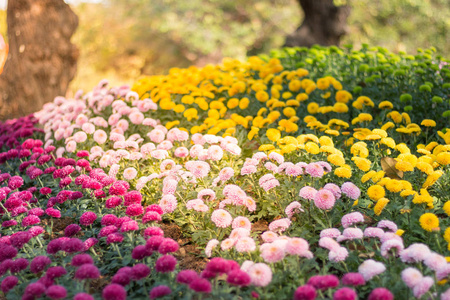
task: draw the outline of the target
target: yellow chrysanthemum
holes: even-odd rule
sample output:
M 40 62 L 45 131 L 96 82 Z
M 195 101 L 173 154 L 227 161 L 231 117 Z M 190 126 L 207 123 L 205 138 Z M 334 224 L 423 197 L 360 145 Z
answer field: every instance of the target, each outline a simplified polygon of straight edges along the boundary
M 423 183 L 422 188 L 426 189 L 427 188 L 433 185 L 444 173 L 442 170 L 436 170 L 438 171 L 434 171 L 429 175 L 428 176 L 425 182 Z
M 396 147 L 396 143 L 395 143 L 394 139 L 393 139 L 389 137 L 385 137 L 380 140 L 380 143 L 385 145 L 390 148 L 393 149 Z
M 390 201 L 386 198 L 380 198 L 377 202 L 374 207 L 374 213 L 378 216 L 380 215 L 383 210 L 389 202 Z
M 347 105 L 344 103 L 338 102 L 333 105 L 333 111 L 337 113 L 347 113 L 349 109 Z
M 345 161 L 344 157 L 341 156 L 337 154 L 329 154 L 327 158 L 328 162 L 329 162 L 334 165 L 338 166 L 342 166 L 345 165 Z
M 309 153 L 313 154 L 317 154 L 320 153 L 320 149 L 318 145 L 314 142 L 307 142 L 305 145 L 305 150 Z
M 449 216 L 450 216 L 450 201 L 448 201 L 443 205 L 443 209 L 445 213 Z
M 385 190 L 382 186 L 378 185 L 373 185 L 368 188 L 367 193 L 370 199 L 376 201 L 384 197 L 385 195 Z
M 399 160 L 401 161 L 397 161 L 396 165 L 395 163 L 395 168 L 400 171 L 405 172 L 411 171 L 410 172 L 414 171 L 414 169 L 413 165 L 408 162 Z
M 428 119 L 424 119 L 421 123 L 422 126 L 429 127 L 434 127 L 436 126 L 436 122 L 434 120 Z
M 393 104 L 389 101 L 383 101 L 379 103 L 378 107 L 381 109 L 391 109 L 393 108 Z
M 352 94 L 347 91 L 343 90 L 339 90 L 341 91 L 336 92 L 335 98 L 337 102 L 343 103 L 347 103 L 349 100 L 353 99 Z
M 385 188 L 391 192 L 396 193 L 400 192 L 403 188 L 403 186 L 400 181 L 399 181 L 395 179 L 391 179 L 385 183 Z
M 419 218 L 419 222 L 422 228 L 427 231 L 429 232 L 439 229 L 439 218 L 435 215 L 432 213 L 425 213 Z
M 359 169 L 365 172 L 369 171 L 371 166 L 371 161 L 365 158 L 357 157 L 352 157 L 352 161 L 354 161 L 354 162 Z
M 376 171 L 372 170 L 371 170 L 361 177 L 361 182 L 364 183 L 371 179 L 376 173 Z
M 281 138 L 281 134 L 279 130 L 273 128 L 269 128 L 266 133 L 266 135 L 268 138 L 270 140 L 274 142 Z
M 441 165 L 449 165 L 450 163 L 450 152 L 445 152 L 447 151 L 439 153 L 436 157 L 436 161 Z
M 269 151 L 275 149 L 275 146 L 271 144 L 265 144 L 261 145 L 258 149 L 260 151 Z
M 312 114 L 316 114 L 318 112 L 319 106 L 316 102 L 312 102 L 308 104 L 307 109 L 308 113 Z
M 334 174 L 339 177 L 344 178 L 350 178 L 352 176 L 352 172 L 350 166 L 346 165 L 339 167 L 334 170 Z
M 450 227 L 446 228 L 446 229 L 443 236 L 445 240 L 449 243 L 450 243 Z

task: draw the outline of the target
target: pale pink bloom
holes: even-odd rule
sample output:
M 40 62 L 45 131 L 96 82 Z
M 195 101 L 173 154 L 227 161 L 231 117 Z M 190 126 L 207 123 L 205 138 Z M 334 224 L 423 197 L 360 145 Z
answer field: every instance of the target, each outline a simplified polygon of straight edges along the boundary
M 85 123 L 89 121 L 88 120 L 87 116 L 83 114 L 79 114 L 76 118 L 75 122 L 77 126 L 78 125 L 81 126 Z
M 44 149 L 51 145 L 53 145 L 54 141 L 53 139 L 48 139 L 44 145 Z
M 100 152 L 102 154 L 104 152 L 102 148 L 99 146 L 95 146 L 91 148 L 90 152 L 92 153 L 96 152 Z
M 207 244 L 205 248 L 205 253 L 207 257 L 211 257 L 212 253 L 212 251 L 219 243 L 220 242 L 216 239 L 211 239 Z
M 137 180 L 136 186 L 136 190 L 140 191 L 146 184 L 149 181 L 148 178 L 149 177 L 143 176 L 141 177 Z
M 231 225 L 232 221 L 232 217 L 229 212 L 223 209 L 217 209 L 212 213 L 211 218 L 212 222 L 218 227 L 225 228 Z
M 294 166 L 295 165 L 291 162 L 285 162 L 281 163 L 278 167 L 278 173 L 280 173 L 280 174 L 284 172 L 286 168 L 290 166 Z
M 116 125 L 116 128 L 119 128 L 123 131 L 121 132 L 126 132 L 129 127 L 129 124 L 127 120 L 123 119 L 122 119 L 118 121 Z
M 428 292 L 431 287 L 434 283 L 434 281 L 431 277 L 427 276 L 428 277 L 424 277 L 418 284 L 413 287 L 413 293 L 416 298 L 421 298 L 424 294 Z
M 438 281 L 442 280 L 450 276 L 450 264 L 448 263 L 444 265 L 443 265 L 438 269 L 436 273 L 436 277 Z
M 231 199 L 227 198 L 223 200 L 219 203 L 219 208 L 222 209 L 226 207 L 226 205 L 232 205 L 233 203 L 233 201 Z
M 154 129 L 146 135 L 151 139 L 151 141 L 155 143 L 160 143 L 165 140 L 165 136 L 164 132 L 158 129 Z
M 275 178 L 265 182 L 261 185 L 262 187 L 266 192 L 278 186 L 280 186 L 280 184 L 278 180 Z
M 198 212 L 205 212 L 209 211 L 209 207 L 205 204 L 203 203 L 199 203 L 195 205 L 194 205 L 193 209 Z
M 173 146 L 172 142 L 171 142 L 167 140 L 164 141 L 162 141 L 158 146 L 157 144 L 157 149 L 168 150 L 172 149 L 173 147 Z
M 142 124 L 142 123 L 144 119 L 144 115 L 140 112 L 133 112 L 128 115 L 130 116 L 128 116 L 131 122 L 132 123 L 137 125 Z
M 210 166 L 207 162 L 201 161 L 189 161 L 185 163 L 185 165 L 186 169 L 190 171 L 196 178 L 202 178 L 208 175 L 208 174 L 210 170 Z
M 318 191 L 314 188 L 309 186 L 305 186 L 301 188 L 299 192 L 299 196 L 305 199 L 309 200 L 313 200 L 315 197 Z
M 142 144 L 141 150 L 140 148 L 141 153 L 145 156 L 149 154 L 154 150 L 156 149 L 155 145 L 152 143 L 147 143 L 143 145 Z
M 271 174 L 265 174 L 267 175 L 263 175 L 259 180 L 259 184 L 260 186 L 264 183 L 270 180 L 275 179 L 275 177 Z
M 248 211 L 253 212 L 256 210 L 256 202 L 250 197 L 245 197 L 244 201 L 244 205 L 247 207 Z
M 331 192 L 332 192 L 336 199 L 340 199 L 341 195 L 341 190 L 338 185 L 332 183 L 328 183 L 322 188 L 329 190 Z
M 177 148 L 176 148 L 174 153 L 175 157 L 183 158 L 188 156 L 189 154 L 189 150 L 185 147 L 179 147 Z
M 198 144 L 203 145 L 205 141 L 201 138 L 204 136 L 200 133 L 195 133 L 197 134 L 192 135 L 191 139 L 194 144 Z
M 193 209 L 194 206 L 198 204 L 205 203 L 200 199 L 192 199 L 194 200 L 190 200 L 186 202 L 186 208 L 189 209 Z
M 79 132 L 75 133 L 73 137 L 74 137 L 75 142 L 80 143 L 81 143 L 85 142 L 87 138 L 87 134 L 86 133 L 82 131 L 77 131 Z
M 364 278 L 367 281 L 371 280 L 373 277 L 378 275 L 382 273 L 386 270 L 386 268 L 383 263 L 379 262 L 376 261 L 372 259 L 369 259 L 365 261 L 359 266 L 358 271 Z
M 276 152 L 271 152 L 268 156 L 268 158 L 275 161 L 279 164 L 281 164 L 284 162 L 284 158 L 283 155 L 280 154 Z
M 323 248 L 325 248 L 331 251 L 334 250 L 335 250 L 340 247 L 339 243 L 337 242 L 333 239 L 329 237 L 321 237 L 319 241 L 319 246 Z
M 72 134 L 74 129 L 71 125 L 70 127 L 66 128 L 64 132 L 64 137 L 65 139 L 69 138 Z
M 261 245 L 260 249 L 261 255 L 260 255 L 264 260 L 265 262 L 270 263 L 274 263 L 282 260 L 285 256 L 285 252 L 284 247 L 280 246 L 282 245 L 274 242 L 273 243 Z
M 108 138 L 106 132 L 100 129 L 98 130 L 96 130 L 93 137 L 95 142 L 99 144 L 104 144 Z
M 235 239 L 228 238 L 224 240 L 221 243 L 221 248 L 224 252 L 225 251 L 230 249 L 235 245 L 236 241 Z
M 346 240 L 350 240 L 361 239 L 363 238 L 363 231 L 359 228 L 345 228 L 343 232 L 343 236 L 344 236 Z
M 56 153 L 55 151 L 57 157 L 62 157 L 63 153 L 64 155 L 65 149 L 64 147 L 59 147 L 56 151 Z
M 71 153 L 75 152 L 77 147 L 77 143 L 76 142 L 72 140 L 73 141 L 69 141 L 66 145 L 66 148 L 65 148 L 67 152 Z
M 124 131 L 120 128 L 117 127 L 113 129 L 109 132 L 111 133 L 115 133 L 123 135 L 124 133 Z
M 194 158 L 197 158 L 201 151 L 204 149 L 202 145 L 197 144 L 193 146 L 190 149 L 189 155 Z
M 119 120 L 120 120 L 121 116 L 121 114 L 117 113 L 113 113 L 115 114 L 111 114 L 108 119 L 108 123 L 111 127 L 112 126 L 116 125 Z
M 291 221 L 287 218 L 283 218 L 271 222 L 269 225 L 269 229 L 272 231 L 277 232 L 283 232 L 291 225 Z
M 384 234 L 385 233 L 381 228 L 371 227 L 367 227 L 364 231 L 364 236 L 367 237 L 376 237 L 381 238 Z
M 101 168 L 106 168 L 109 164 L 111 156 L 106 154 L 104 155 L 103 155 L 99 161 L 99 164 Z
M 95 126 L 106 128 L 108 127 L 108 122 L 104 119 L 101 117 L 97 117 L 93 119 L 90 120 L 94 123 Z
M 62 128 L 60 128 L 56 130 L 54 134 L 55 136 L 55 140 L 58 141 L 64 138 L 64 134 L 65 130 Z
M 216 196 L 215 192 L 213 190 L 209 189 L 204 189 L 200 191 L 199 191 L 197 195 L 197 198 L 206 201 L 211 201 L 215 200 Z
M 328 255 L 329 260 L 333 262 L 338 262 L 345 261 L 345 260 L 348 256 L 348 250 L 344 247 L 338 247 L 338 248 L 331 250 Z
M 301 256 L 306 253 L 309 249 L 309 245 L 307 241 L 305 239 L 301 238 L 291 238 L 287 243 L 285 249 L 288 254 Z
M 165 150 L 159 149 L 161 150 L 154 150 L 150 152 L 150 156 L 153 158 L 160 160 L 167 158 L 169 156 L 167 151 Z
M 131 108 L 127 106 L 123 106 L 118 109 L 118 113 L 123 116 L 126 116 L 130 114 L 131 112 Z
M 223 195 L 228 198 L 232 200 L 234 205 L 244 205 L 245 200 L 247 196 L 245 192 L 238 186 L 234 185 L 228 185 L 224 187 L 223 191 Z
M 306 167 L 304 171 L 312 177 L 321 178 L 324 174 L 324 169 L 320 164 L 316 163 L 309 163 Z
M 249 175 L 257 172 L 257 168 L 255 166 L 251 165 L 247 166 L 244 166 L 241 170 L 241 175 Z
M 314 204 L 320 209 L 327 210 L 332 209 L 334 205 L 336 200 L 334 196 L 329 190 L 321 189 L 316 194 L 314 198 Z
M 248 218 L 241 216 L 239 216 L 235 218 L 232 223 L 232 227 L 233 229 L 238 228 L 244 228 L 250 230 L 251 230 L 251 223 Z
M 266 162 L 264 166 L 266 169 L 275 173 L 278 173 L 278 168 L 274 163 L 270 162 Z
M 118 141 L 114 142 L 113 147 L 115 149 L 122 149 L 126 148 L 126 143 L 123 139 L 122 141 Z
M 137 151 L 139 150 L 139 146 L 137 142 L 130 139 L 126 141 L 125 142 L 125 148 L 127 148 L 129 150 L 133 151 Z
M 252 158 L 257 160 L 259 161 L 263 160 L 267 160 L 268 158 L 268 156 L 263 152 L 257 152 L 253 154 Z
M 138 172 L 137 171 L 135 168 L 131 167 L 126 169 L 125 169 L 123 173 L 123 177 L 127 180 L 131 180 L 135 178 L 136 177 Z
M 423 278 L 423 276 L 421 272 L 415 268 L 410 267 L 405 269 L 401 272 L 401 277 L 404 283 L 410 288 L 412 288 L 420 282 Z
M 248 237 L 244 237 L 242 238 L 241 238 L 236 242 L 235 247 L 236 251 L 241 253 L 244 252 L 251 252 L 255 251 L 256 247 L 255 242 L 252 238 Z
M 297 201 L 293 201 L 286 207 L 285 212 L 288 217 L 291 218 L 297 213 L 301 212 L 305 212 L 304 211 L 301 207 L 302 207 L 300 203 Z
M 206 143 L 212 144 L 216 144 L 219 143 L 219 137 L 211 134 L 205 134 L 207 135 L 203 135 L 202 140 L 203 138 L 203 144 Z
M 251 267 L 255 264 L 253 261 L 247 260 L 243 262 L 240 268 L 241 270 L 247 272 L 248 274 L 248 271 L 250 268 Z
M 102 152 L 93 152 L 95 153 L 91 153 L 89 156 L 89 160 L 91 161 L 94 161 L 96 158 L 101 157 L 102 157 Z
M 399 236 L 396 234 L 392 232 L 386 232 L 380 237 L 380 241 L 383 243 L 388 240 L 393 239 L 401 241 L 403 241 L 403 239 Z
M 174 194 L 176 191 L 178 185 L 178 181 L 173 179 L 169 179 L 171 180 L 164 181 L 162 192 L 164 195 L 169 194 Z
M 328 173 L 332 171 L 332 168 L 330 164 L 324 161 L 318 161 L 317 164 L 318 164 L 324 168 L 322 169 L 326 170 L 324 171 Z
M 424 261 L 424 262 L 427 267 L 435 271 L 436 271 L 442 266 L 447 264 L 446 258 L 443 256 L 436 253 L 431 253 L 429 256 L 428 255 Z
M 157 110 L 157 104 L 152 101 L 152 100 L 148 98 L 141 101 L 138 101 L 137 108 L 142 112 L 146 112 L 149 110 Z
M 169 194 L 168 195 L 164 195 L 160 201 L 159 204 L 161 207 L 164 213 L 171 213 L 176 209 L 177 205 L 177 200 L 174 195 Z
M 347 228 L 355 224 L 364 222 L 364 218 L 362 214 L 359 212 L 353 212 L 343 216 L 341 219 L 341 223 L 344 228 Z
M 157 125 L 157 121 L 151 118 L 145 118 L 142 123 L 142 125 L 156 127 Z
M 336 238 L 340 236 L 341 234 L 341 233 L 338 229 L 334 228 L 327 228 L 329 229 L 325 229 L 320 232 L 320 238 L 326 237 L 331 238 Z
M 290 176 L 295 177 L 302 175 L 303 175 L 303 168 L 299 166 L 295 165 L 291 165 L 293 166 L 288 166 L 285 171 L 286 174 Z
M 440 300 L 450 300 L 450 288 L 448 289 L 443 293 L 442 292 L 441 296 Z
M 426 259 L 431 253 L 431 252 L 427 245 L 419 243 L 414 243 L 400 253 L 400 257 L 402 261 L 407 263 L 420 262 Z
M 241 148 L 236 144 L 228 143 L 226 146 L 225 150 L 234 155 L 235 155 L 239 156 L 241 153 Z
M 219 173 L 219 179 L 222 181 L 226 181 L 230 179 L 230 178 L 234 176 L 234 171 L 233 169 L 229 167 L 224 167 Z
M 268 285 L 271 282 L 272 278 L 272 271 L 270 267 L 263 263 L 256 263 L 251 266 L 248 271 L 249 277 L 250 275 L 252 285 L 257 286 L 264 287 Z
M 161 172 L 163 172 L 174 169 L 175 165 L 176 165 L 174 161 L 170 159 L 166 159 L 162 161 L 160 167 Z
M 213 160 L 214 161 L 218 161 L 222 159 L 223 155 L 223 151 L 221 147 L 217 145 L 211 145 L 213 146 L 209 147 L 207 151 L 209 159 Z
M 130 154 L 130 158 L 128 159 L 133 160 L 139 160 L 143 158 L 143 155 L 139 152 L 133 152 Z
M 120 165 L 116 164 L 112 164 L 114 165 L 111 165 L 108 175 L 115 178 L 118 173 L 119 169 L 120 169 Z
M 234 228 L 230 234 L 229 238 L 234 239 L 232 240 L 237 240 L 241 238 L 250 236 L 250 229 L 244 228 Z
M 206 149 L 202 149 L 198 155 L 198 157 L 197 155 L 198 160 L 205 161 L 208 159 L 209 159 L 208 150 Z
M 95 126 L 91 123 L 84 123 L 81 128 L 82 128 L 83 131 L 88 134 L 93 134 L 95 131 Z
M 397 225 L 393 222 L 388 220 L 382 220 L 378 222 L 377 227 L 380 228 L 386 228 L 395 233 L 398 229 Z
M 389 255 L 389 251 L 394 248 L 394 249 L 398 250 L 396 252 L 396 256 L 398 256 L 404 249 L 404 247 L 403 242 L 396 240 L 391 239 L 381 244 L 381 253 L 383 257 L 388 257 Z
M 125 138 L 123 134 L 122 133 L 112 132 L 110 134 L 110 140 L 115 142 L 124 141 L 125 141 Z

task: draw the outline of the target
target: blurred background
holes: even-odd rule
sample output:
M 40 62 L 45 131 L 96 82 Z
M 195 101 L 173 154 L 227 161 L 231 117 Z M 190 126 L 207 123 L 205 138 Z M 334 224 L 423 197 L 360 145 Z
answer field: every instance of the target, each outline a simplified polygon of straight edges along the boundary
M 79 53 L 75 76 L 69 86 L 69 94 L 81 88 L 87 92 L 103 78 L 108 78 L 112 84 L 131 83 L 142 75 L 165 74 L 172 67 L 202 66 L 211 63 L 218 63 L 225 57 L 244 59 L 249 56 L 267 53 L 272 49 L 293 44 L 287 37 L 293 34 L 305 20 L 305 16 L 321 13 L 310 9 L 345 9 L 338 21 L 342 27 L 338 39 L 325 41 L 321 44 L 351 44 L 359 45 L 363 43 L 385 47 L 395 52 L 400 51 L 415 52 L 416 48 L 434 46 L 444 56 L 450 57 L 450 39 L 447 34 L 450 30 L 450 0 L 321 0 L 316 2 L 332 2 L 333 8 L 313 8 L 304 6 L 315 1 L 289 0 L 191 0 L 187 1 L 173 0 L 101 0 L 81 1 L 73 0 L 66 2 L 78 17 L 78 27 L 70 40 L 78 47 Z M 7 41 L 6 11 L 7 0 L 0 0 L 0 32 Z M 316 34 L 310 31 L 310 35 Z

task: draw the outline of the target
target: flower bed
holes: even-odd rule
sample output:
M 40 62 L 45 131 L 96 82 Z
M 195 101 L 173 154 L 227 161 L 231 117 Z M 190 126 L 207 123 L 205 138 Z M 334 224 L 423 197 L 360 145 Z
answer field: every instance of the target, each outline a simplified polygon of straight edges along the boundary
M 251 57 L 245 62 L 226 59 L 222 65 L 200 68 L 172 69 L 168 75 L 142 78 L 132 87 L 111 88 L 105 80 L 87 94 L 77 93 L 74 99 L 57 98 L 32 116 L 0 124 L 0 200 L 2 216 L 0 270 L 2 277 L 1 288 L 7 298 L 92 299 L 192 298 L 247 299 L 388 299 L 431 298 L 450 299 L 448 258 L 450 249 L 450 155 L 449 104 L 450 74 L 446 61 L 427 50 L 416 56 L 395 55 L 379 48 L 360 50 L 316 47 L 312 49 L 287 49 L 273 53 L 273 58 Z

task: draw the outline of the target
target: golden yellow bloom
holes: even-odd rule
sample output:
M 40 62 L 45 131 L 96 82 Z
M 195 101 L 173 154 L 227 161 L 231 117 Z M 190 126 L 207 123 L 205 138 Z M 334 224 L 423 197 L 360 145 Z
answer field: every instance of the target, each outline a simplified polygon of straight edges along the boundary
M 418 160 L 416 156 L 412 154 L 408 153 L 401 153 L 397 158 L 402 161 L 403 161 L 410 163 L 414 168 L 416 165 Z
M 376 173 L 376 171 L 372 170 L 371 170 L 361 177 L 361 182 L 364 183 L 371 179 Z
M 293 99 L 286 101 L 286 105 L 289 106 L 293 106 L 297 107 L 300 106 L 300 102 L 296 100 L 291 100 Z
M 423 229 L 429 232 L 430 232 L 439 228 L 439 220 L 437 216 L 432 213 L 424 213 L 419 219 L 420 224 Z
M 266 135 L 268 138 L 270 140 L 274 142 L 281 138 L 281 134 L 279 130 L 273 128 L 269 128 L 266 133 Z
M 269 151 L 275 149 L 275 146 L 272 144 L 265 144 L 261 145 L 258 149 L 260 151 Z
M 379 103 L 378 107 L 381 109 L 391 109 L 393 108 L 393 104 L 389 101 L 383 101 Z
M 307 109 L 308 113 L 312 114 L 316 114 L 319 108 L 319 106 L 316 102 L 312 102 L 308 104 Z
M 296 92 L 300 90 L 301 86 L 301 81 L 297 79 L 293 79 L 295 80 L 291 80 L 288 86 L 289 90 L 293 92 Z
M 389 113 L 386 116 L 390 118 L 396 123 L 401 123 L 403 118 L 402 119 L 402 115 L 397 111 L 393 111 Z
M 178 120 L 174 120 L 176 121 L 167 122 L 165 126 L 168 130 L 174 127 L 175 126 L 180 124 L 180 121 Z
M 347 165 L 346 165 L 339 167 L 334 170 L 334 174 L 339 177 L 344 178 L 350 178 L 352 175 L 351 167 Z
M 446 228 L 446 229 L 443 236 L 445 240 L 449 243 L 450 243 L 450 227 Z
M 268 114 L 267 119 L 271 121 L 269 122 L 275 122 L 281 115 L 281 113 L 277 111 L 273 111 Z
M 321 78 L 317 80 L 317 88 L 322 89 L 320 90 L 324 90 L 327 89 L 330 85 L 330 81 L 326 78 Z
M 396 147 L 396 143 L 395 143 L 394 139 L 393 139 L 389 137 L 385 137 L 380 140 L 380 143 L 385 145 L 390 148 L 394 149 Z
M 387 130 L 391 128 L 394 128 L 395 127 L 394 123 L 390 122 L 388 122 L 386 123 L 380 128 L 386 131 Z
M 401 115 L 405 124 L 410 124 L 411 122 L 410 116 L 405 112 L 404 111 Z
M 353 99 L 352 94 L 347 91 L 343 90 L 339 90 L 341 91 L 336 92 L 335 98 L 337 102 L 346 103 L 348 103 L 349 100 Z
M 406 190 L 401 191 L 400 194 L 401 197 L 405 198 L 411 195 L 416 195 L 417 193 L 416 191 L 412 190 L 404 189 Z
M 450 163 L 450 152 L 440 152 L 436 157 L 436 161 L 441 165 L 449 165 Z
M 373 119 L 372 115 L 365 113 L 360 113 L 358 116 L 358 118 L 362 121 L 367 121 L 369 122 L 373 120 Z
M 287 117 L 289 118 L 296 115 L 296 110 L 291 107 L 287 107 L 283 109 L 283 114 Z
M 358 157 L 354 156 L 356 157 L 352 157 L 352 161 L 354 161 L 354 162 L 359 169 L 365 172 L 369 171 L 371 166 L 371 161 L 365 158 Z
M 385 196 L 385 190 L 382 186 L 378 185 L 373 185 L 368 188 L 367 193 L 370 199 L 376 201 Z
M 245 109 L 249 106 L 250 100 L 247 98 L 246 97 L 242 98 L 239 102 L 239 108 L 243 110 L 244 109 Z
M 251 140 L 255 137 L 254 136 L 258 134 L 259 130 L 259 128 L 254 126 L 252 126 L 250 132 L 249 132 L 247 137 L 248 137 L 249 140 Z
M 340 135 L 339 131 L 330 129 L 324 131 L 326 132 L 324 133 L 335 136 L 339 136 Z
M 191 121 L 193 119 L 198 119 L 198 113 L 196 109 L 194 108 L 190 108 L 186 110 L 185 110 L 183 114 L 184 117 L 189 121 Z
M 301 68 L 298 68 L 296 72 L 297 76 L 302 77 L 309 75 L 309 71 L 305 69 Z
M 396 193 L 400 192 L 403 188 L 403 186 L 400 182 L 400 181 L 395 179 L 391 179 L 387 181 L 385 185 L 385 188 L 391 192 Z
M 428 163 L 423 161 L 419 161 L 416 165 L 417 169 L 418 169 L 422 172 L 428 175 L 430 175 L 434 170 L 432 166 Z
M 423 183 L 422 188 L 426 189 L 427 188 L 433 185 L 444 173 L 442 170 L 435 170 L 437 171 L 433 171 L 430 175 L 429 174 L 425 182 Z
M 297 150 L 297 147 L 296 146 L 292 144 L 287 144 L 289 145 L 282 146 L 280 147 L 283 154 L 288 153 L 295 152 L 293 151 Z
M 374 213 L 378 216 L 380 215 L 383 210 L 389 202 L 390 201 L 386 198 L 380 198 L 377 202 L 374 207 Z
M 411 153 L 410 149 L 408 147 L 405 143 L 402 143 L 395 146 L 396 150 L 397 150 L 403 154 L 407 153 Z
M 297 95 L 296 98 L 297 101 L 302 102 L 308 99 L 309 98 L 308 94 L 304 93 L 301 93 Z
M 257 92 L 255 96 L 257 100 L 261 102 L 265 102 L 269 99 L 269 95 L 265 91 L 261 90 Z
M 329 154 L 327 158 L 328 162 L 329 162 L 334 165 L 338 166 L 342 166 L 345 165 L 345 160 L 343 156 L 336 154 Z
M 347 113 L 349 109 L 347 105 L 344 103 L 336 102 L 338 103 L 335 103 L 333 107 L 333 111 L 337 113 Z
M 445 213 L 449 216 L 450 216 L 450 201 L 446 201 L 444 205 L 443 204 L 443 209 Z
M 426 189 L 421 189 L 419 193 L 415 195 L 412 202 L 415 204 L 429 203 L 433 203 L 433 199 Z
M 352 145 L 350 150 L 353 155 L 362 157 L 367 159 L 369 152 L 367 148 L 367 144 L 363 142 L 358 142 Z
M 400 171 L 405 172 L 411 171 L 410 172 L 414 171 L 414 169 L 413 165 L 408 162 L 399 160 L 401 161 L 397 161 L 396 165 L 395 163 L 395 168 Z
M 422 126 L 429 127 L 434 127 L 436 126 L 436 122 L 434 120 L 428 119 L 424 119 L 421 123 Z
M 333 140 L 330 137 L 326 136 L 321 136 L 319 139 L 319 141 L 320 145 L 325 146 L 331 146 L 335 147 L 334 146 Z
M 193 97 L 190 95 L 186 95 L 182 97 L 181 102 L 185 104 L 188 104 L 189 105 L 194 103 L 194 97 Z
M 305 149 L 308 153 L 315 154 L 313 155 L 320 153 L 320 149 L 318 145 L 314 142 L 307 142 L 305 145 Z
M 401 236 L 404 234 L 405 230 L 399 229 L 396 231 L 396 235 Z

